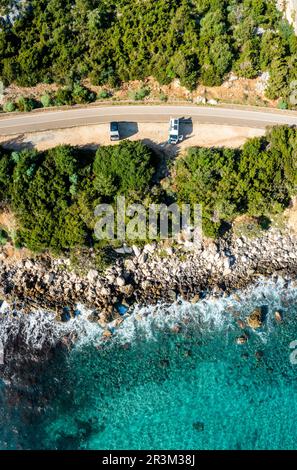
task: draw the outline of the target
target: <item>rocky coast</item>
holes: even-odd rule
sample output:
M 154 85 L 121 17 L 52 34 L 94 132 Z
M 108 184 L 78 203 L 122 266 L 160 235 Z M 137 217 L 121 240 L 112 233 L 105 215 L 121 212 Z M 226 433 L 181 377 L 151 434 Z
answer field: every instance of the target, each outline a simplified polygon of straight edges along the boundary
M 103 327 L 113 320 L 120 318 L 119 305 L 128 308 L 134 305 L 153 305 L 159 302 L 171 304 L 180 298 L 193 303 L 209 295 L 219 297 L 243 288 L 256 282 L 259 277 L 286 277 L 295 280 L 297 273 L 297 236 L 288 231 L 284 234 L 275 229 L 270 229 L 259 238 L 233 237 L 222 238 L 217 241 L 204 240 L 201 246 L 195 246 L 186 241 L 162 246 L 152 243 L 141 249 L 134 247 L 128 250 L 129 254 L 118 255 L 114 263 L 103 274 L 95 269 L 91 269 L 83 275 L 72 271 L 70 259 L 58 259 L 48 256 L 23 259 L 13 264 L 5 258 L 4 249 L 0 255 L 0 275 L 1 297 L 18 310 L 29 311 L 36 307 L 56 312 L 57 319 L 64 321 L 75 315 L 77 304 L 82 304 L 93 311 L 91 321 L 97 322 Z M 68 312 L 65 318 L 65 308 Z
M 259 238 L 235 237 L 225 237 L 216 241 L 204 240 L 199 247 L 182 238 L 178 243 L 150 244 L 141 249 L 136 247 L 120 250 L 114 263 L 103 273 L 93 268 L 79 274 L 73 269 L 70 258 L 60 259 L 45 255 L 12 260 L 2 246 L 0 256 L 0 298 L 4 301 L 0 309 L 0 342 L 4 347 L 4 362 L 0 368 L 0 376 L 9 382 L 31 384 L 31 366 L 43 368 L 57 354 L 68 352 L 80 334 L 73 324 L 68 325 L 70 319 L 80 314 L 79 310 L 83 305 L 88 327 L 96 323 L 102 332 L 102 341 L 108 340 L 123 322 L 127 321 L 134 310 L 134 306 L 145 306 L 146 316 L 151 310 L 148 306 L 161 305 L 164 315 L 171 305 L 184 300 L 194 305 L 202 299 L 218 301 L 231 294 L 234 301 L 240 304 L 242 291 L 250 286 L 254 286 L 264 278 L 277 282 L 281 277 L 283 286 L 292 288 L 297 287 L 297 236 L 288 230 L 284 233 L 271 228 Z M 240 319 L 232 308 L 237 329 L 236 344 L 243 345 L 248 341 L 249 329 L 256 330 L 264 324 L 268 299 L 263 298 L 257 305 L 251 305 L 248 318 Z M 272 311 L 275 324 L 282 323 L 283 317 L 281 309 Z M 180 322 L 172 331 L 179 333 L 181 326 Z M 50 316 L 43 314 L 49 312 Z

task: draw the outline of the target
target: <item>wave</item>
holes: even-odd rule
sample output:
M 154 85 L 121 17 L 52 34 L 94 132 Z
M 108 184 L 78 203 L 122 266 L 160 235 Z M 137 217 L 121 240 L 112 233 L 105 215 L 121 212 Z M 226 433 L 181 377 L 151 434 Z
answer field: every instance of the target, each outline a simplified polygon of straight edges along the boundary
M 105 329 L 89 319 L 92 311 L 87 309 L 81 304 L 76 307 L 82 314 L 66 323 L 57 322 L 55 313 L 35 310 L 28 314 L 14 311 L 8 304 L 4 303 L 0 310 L 0 339 L 4 347 L 18 338 L 21 338 L 22 343 L 33 350 L 39 351 L 46 347 L 52 347 L 62 342 L 70 346 L 73 342 L 78 348 L 89 342 L 96 344 L 110 344 L 117 342 L 121 344 L 130 343 L 140 338 L 151 340 L 157 339 L 159 332 L 167 329 L 190 328 L 198 328 L 202 331 L 214 331 L 225 328 L 233 328 L 235 321 L 240 319 L 244 320 L 254 308 L 264 304 L 269 306 L 264 328 L 259 334 L 265 340 L 270 331 L 275 327 L 274 312 L 279 309 L 284 312 L 297 301 L 297 287 L 295 282 L 279 278 L 275 280 L 260 279 L 257 284 L 227 297 L 208 297 L 194 304 L 181 300 L 171 305 L 160 304 L 146 307 L 135 306 L 132 311 L 124 315 L 120 321 L 116 320 L 107 325 Z M 107 339 L 103 332 L 108 329 L 112 337 Z

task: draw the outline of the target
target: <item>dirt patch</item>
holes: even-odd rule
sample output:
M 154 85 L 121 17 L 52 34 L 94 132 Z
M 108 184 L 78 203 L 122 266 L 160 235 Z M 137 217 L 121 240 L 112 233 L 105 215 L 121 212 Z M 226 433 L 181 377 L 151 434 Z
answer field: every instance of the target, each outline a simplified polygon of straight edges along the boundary
M 196 146 L 210 147 L 215 146 L 223 146 L 233 148 L 240 147 L 249 138 L 264 135 L 265 130 L 244 127 L 201 124 L 197 123 L 183 124 L 181 127 L 181 132 L 184 136 L 184 140 L 178 146 L 168 145 L 167 141 L 168 135 L 168 123 L 153 124 L 149 123 L 132 123 L 120 123 L 120 132 L 123 139 L 140 140 L 149 145 L 163 150 L 170 155 L 175 155 L 179 151 L 183 151 L 189 147 Z M 110 142 L 108 124 L 99 124 L 101 125 L 86 126 L 74 128 L 51 131 L 46 131 L 13 136 L 0 136 L 0 143 L 5 147 L 16 150 L 33 147 L 39 150 L 45 150 L 60 145 L 66 145 L 81 146 L 91 148 L 95 148 L 101 145 L 118 145 L 114 142 Z
M 5 259 L 5 263 L 13 265 L 13 264 L 25 259 L 32 255 L 30 251 L 25 248 L 19 249 L 15 247 L 11 241 L 10 241 L 1 247 L 0 259 Z M 15 216 L 9 209 L 3 208 L 0 211 L 0 228 L 4 230 L 8 234 L 9 238 L 14 239 L 18 226 L 18 224 Z
M 9 266 L 32 257 L 32 252 L 25 248 L 21 248 L 19 249 L 13 246 L 13 244 L 9 243 L 2 248 L 1 253 L 1 258 L 5 259 L 5 264 Z
M 284 215 L 285 215 L 287 221 L 287 225 L 290 230 L 296 235 L 297 235 L 297 197 L 295 197 L 292 202 L 292 203 L 291 207 L 286 210 Z
M 88 79 L 82 83 L 97 95 L 99 100 L 108 102 L 112 101 L 119 102 L 124 102 L 133 100 L 137 91 L 144 88 L 149 89 L 149 94 L 144 98 L 143 102 L 164 102 L 173 103 L 182 102 L 207 103 L 213 100 L 224 103 L 276 107 L 277 101 L 268 100 L 265 96 L 265 83 L 263 83 L 263 76 L 256 79 L 246 79 L 237 77 L 231 73 L 220 87 L 207 87 L 200 85 L 192 92 L 183 87 L 178 79 L 173 80 L 169 85 L 160 85 L 153 77 L 149 77 L 143 81 L 136 80 L 124 83 L 118 88 L 114 89 L 107 86 L 93 86 Z M 46 93 L 50 94 L 56 92 L 59 87 L 57 84 L 40 84 L 34 87 L 21 87 L 13 85 L 8 86 L 5 90 L 2 104 L 8 101 L 14 101 L 21 96 L 38 100 Z M 103 100 L 100 95 L 103 90 L 107 92 L 107 98 Z
M 34 87 L 21 87 L 13 84 L 9 86 L 5 89 L 4 97 L 0 101 L 0 105 L 9 101 L 15 101 L 21 96 L 27 98 L 33 98 L 39 101 L 41 97 L 46 94 L 50 94 L 55 92 L 58 90 L 59 86 L 55 84 L 40 84 Z
M 13 233 L 15 233 L 18 227 L 16 218 L 15 216 L 10 210 L 6 209 L 1 209 L 0 212 L 0 227 L 6 231 L 11 237 Z

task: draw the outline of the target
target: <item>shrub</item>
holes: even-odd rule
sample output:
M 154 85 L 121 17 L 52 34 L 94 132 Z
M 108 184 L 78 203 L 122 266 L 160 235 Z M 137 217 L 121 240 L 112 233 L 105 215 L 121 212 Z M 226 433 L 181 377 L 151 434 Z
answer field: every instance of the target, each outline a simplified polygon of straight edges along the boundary
M 38 107 L 38 102 L 34 99 L 30 98 L 26 98 L 21 96 L 21 97 L 18 98 L 16 102 L 17 107 L 20 112 L 29 112 Z
M 5 245 L 7 243 L 8 239 L 8 235 L 5 230 L 1 229 L 0 230 L 0 245 Z
M 40 99 L 41 103 L 44 108 L 51 107 L 53 105 L 53 101 L 51 96 L 48 94 L 44 94 Z
M 146 97 L 150 95 L 151 91 L 149 87 L 143 87 L 138 90 L 130 93 L 130 98 L 135 101 L 141 101 L 145 99 Z
M 94 185 L 99 194 L 103 196 L 112 198 L 119 194 L 123 194 L 128 195 L 139 194 L 143 196 L 150 186 L 152 181 L 152 177 L 155 171 L 155 163 L 152 151 L 146 146 L 140 142 L 124 141 L 117 146 L 100 147 L 97 152 L 94 164 L 94 175 L 95 173 Z
M 73 87 L 72 92 L 73 101 L 78 104 L 90 103 L 91 102 L 95 101 L 96 97 L 95 93 L 91 92 L 90 90 L 83 86 L 78 83 L 75 83 Z
M 98 93 L 97 98 L 97 99 L 102 100 L 110 98 L 112 96 L 111 93 L 106 90 L 102 90 Z
M 202 204 L 204 224 L 208 234 L 212 235 L 218 229 L 217 225 L 213 226 L 213 222 L 220 224 L 232 222 L 239 214 L 247 214 L 255 218 L 262 227 L 269 224 L 270 215 L 276 214 L 284 210 L 289 204 L 291 195 L 296 192 L 297 176 L 296 168 L 297 162 L 297 130 L 286 126 L 281 126 L 271 129 L 265 138 L 256 138 L 248 140 L 241 150 L 233 150 L 220 148 L 216 149 L 192 148 L 184 159 L 178 161 L 176 165 L 176 175 L 174 181 L 177 199 L 181 203 Z
M 284 100 L 280 100 L 278 103 L 278 108 L 282 110 L 287 110 L 289 107 L 288 102 Z
M 165 102 L 169 101 L 168 100 L 168 96 L 162 92 L 163 93 L 160 93 L 159 97 L 160 101 Z
M 55 105 L 60 106 L 67 105 L 71 105 L 75 104 L 75 102 L 72 93 L 72 89 L 69 87 L 63 87 L 65 88 L 61 88 L 57 91 L 54 101 Z
M 16 110 L 16 106 L 14 102 L 9 101 L 4 104 L 3 108 L 5 112 L 14 112 Z

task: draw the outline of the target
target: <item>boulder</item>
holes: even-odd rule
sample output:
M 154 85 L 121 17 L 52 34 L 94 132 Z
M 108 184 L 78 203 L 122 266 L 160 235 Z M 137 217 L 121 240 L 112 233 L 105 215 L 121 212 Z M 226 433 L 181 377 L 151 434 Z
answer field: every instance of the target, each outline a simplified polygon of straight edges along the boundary
M 237 325 L 240 327 L 238 328 L 244 329 L 246 325 L 245 324 L 242 320 L 238 320 L 237 323 Z
M 283 321 L 283 317 L 281 312 L 280 311 L 276 311 L 274 315 L 275 319 L 278 323 L 281 323 Z
M 248 326 L 253 329 L 258 329 L 262 327 L 263 323 L 263 312 L 261 307 L 258 307 L 248 316 L 247 321 Z
M 247 343 L 248 339 L 247 337 L 243 335 L 244 336 L 241 336 L 236 339 L 236 343 L 239 345 L 242 345 Z
M 97 279 L 98 275 L 98 271 L 97 271 L 93 269 L 92 269 L 88 272 L 87 277 L 87 278 L 89 282 L 93 282 Z
M 155 252 L 157 246 L 156 243 L 151 243 L 153 244 L 149 244 L 145 245 L 144 250 L 145 253 L 149 253 L 151 254 Z
M 126 282 L 124 278 L 121 276 L 120 276 L 116 278 L 116 283 L 118 287 L 121 287 L 125 286 Z
M 110 285 L 114 284 L 116 277 L 115 279 L 115 275 L 111 274 L 110 274 L 106 276 L 106 279 L 109 285 L 110 283 Z
M 202 422 L 197 421 L 199 422 L 195 422 L 193 423 L 193 427 L 196 431 L 200 432 L 203 432 L 204 430 L 204 423 Z
M 200 296 L 201 295 L 197 294 L 191 299 L 191 303 L 194 304 L 198 303 L 200 300 Z
M 25 263 L 25 268 L 28 270 L 32 269 L 34 266 L 35 265 L 31 262 L 33 261 L 27 260 Z
M 126 296 L 129 297 L 133 294 L 134 290 L 133 286 L 131 284 L 127 284 L 129 285 L 126 285 L 122 287 L 120 287 L 120 291 Z
M 103 337 L 108 338 L 112 337 L 112 332 L 109 330 L 105 330 L 102 334 Z
M 109 291 L 111 290 L 105 287 L 102 287 L 101 291 L 101 295 L 105 297 L 109 296 L 111 292 Z
M 132 248 L 134 253 L 136 257 L 139 257 L 141 253 L 140 249 L 135 245 L 133 245 Z

